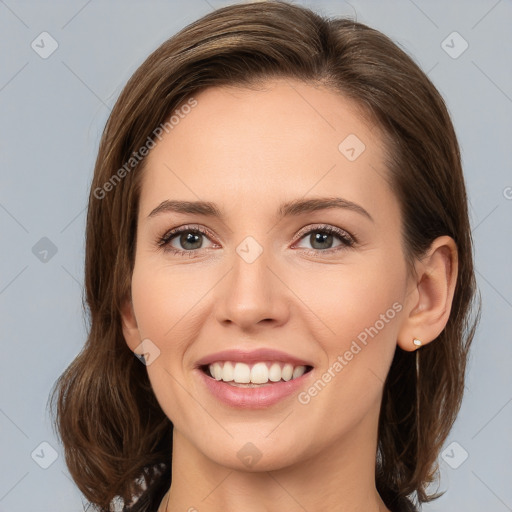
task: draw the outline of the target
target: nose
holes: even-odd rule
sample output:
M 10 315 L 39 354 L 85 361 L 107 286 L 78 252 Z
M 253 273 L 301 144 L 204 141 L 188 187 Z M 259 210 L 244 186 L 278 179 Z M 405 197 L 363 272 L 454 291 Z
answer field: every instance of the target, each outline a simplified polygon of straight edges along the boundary
M 290 299 L 287 295 L 287 288 L 276 275 L 276 270 L 272 268 L 272 258 L 264 251 L 253 261 L 245 259 L 235 251 L 232 260 L 232 267 L 230 271 L 215 290 L 216 318 L 223 325 L 236 325 L 242 330 L 247 331 L 256 330 L 264 326 L 271 326 L 276 327 L 283 324 L 288 320 Z

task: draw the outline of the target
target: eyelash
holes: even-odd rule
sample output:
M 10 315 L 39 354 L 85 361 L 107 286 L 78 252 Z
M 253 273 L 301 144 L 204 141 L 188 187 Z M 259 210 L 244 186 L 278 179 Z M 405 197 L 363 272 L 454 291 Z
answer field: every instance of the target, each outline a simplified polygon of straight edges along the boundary
M 328 225 L 318 225 L 303 231 L 299 231 L 298 241 L 313 233 L 324 233 L 335 236 L 341 241 L 341 245 L 336 247 L 324 250 L 300 248 L 308 254 L 318 256 L 319 253 L 326 253 L 331 254 L 346 249 L 354 247 L 357 242 L 356 237 L 341 229 Z M 202 249 L 182 250 L 170 246 L 170 242 L 180 234 L 185 233 L 201 234 L 207 237 L 211 236 L 210 232 L 200 226 L 184 226 L 179 228 L 173 229 L 167 232 L 157 240 L 157 245 L 165 251 L 179 256 L 183 256 L 193 257 L 194 253 Z

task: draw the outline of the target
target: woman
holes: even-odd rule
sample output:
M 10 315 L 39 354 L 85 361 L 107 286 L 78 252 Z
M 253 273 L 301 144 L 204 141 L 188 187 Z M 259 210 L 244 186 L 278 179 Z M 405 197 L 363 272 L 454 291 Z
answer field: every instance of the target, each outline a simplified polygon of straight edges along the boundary
M 87 345 L 58 381 L 56 419 L 70 473 L 85 496 L 100 510 L 108 510 L 119 497 L 127 511 L 324 510 L 399 512 L 436 498 L 426 490 L 437 474 L 436 459 L 458 412 L 462 398 L 466 360 L 477 320 L 470 318 L 475 286 L 466 194 L 457 140 L 442 98 L 419 67 L 384 35 L 352 20 L 322 18 L 307 9 L 282 2 L 258 2 L 222 8 L 192 24 L 160 46 L 137 70 L 117 100 L 104 132 L 95 169 L 88 209 L 85 280 L 91 323 Z

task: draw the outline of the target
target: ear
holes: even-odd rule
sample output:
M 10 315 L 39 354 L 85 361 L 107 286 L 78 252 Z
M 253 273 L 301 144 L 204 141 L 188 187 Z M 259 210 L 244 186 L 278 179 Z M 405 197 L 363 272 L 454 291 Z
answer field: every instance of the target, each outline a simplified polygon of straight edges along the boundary
M 436 339 L 446 326 L 450 315 L 458 272 L 458 254 L 456 244 L 450 236 L 441 236 L 433 241 L 426 255 L 415 263 L 416 276 L 408 289 L 408 296 L 406 303 L 404 320 L 400 328 L 398 339 L 398 344 L 403 350 L 410 351 L 416 350 L 418 346 L 414 344 L 414 339 L 421 340 L 421 345 L 425 345 Z
M 140 335 L 138 327 L 136 320 L 132 302 L 130 297 L 124 300 L 123 305 L 121 309 L 121 314 L 123 334 L 126 342 L 132 352 L 135 352 L 135 348 L 140 345 L 141 341 Z

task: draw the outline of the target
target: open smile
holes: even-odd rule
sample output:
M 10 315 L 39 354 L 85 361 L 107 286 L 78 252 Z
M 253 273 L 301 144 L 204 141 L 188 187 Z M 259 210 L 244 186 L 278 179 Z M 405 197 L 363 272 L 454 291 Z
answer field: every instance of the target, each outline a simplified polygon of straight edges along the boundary
M 272 405 L 300 390 L 309 378 L 314 366 L 305 361 L 271 349 L 260 349 L 249 352 L 232 350 L 210 355 L 200 360 L 196 366 L 196 370 L 201 380 L 215 397 L 224 403 L 233 407 L 242 408 L 264 408 Z

